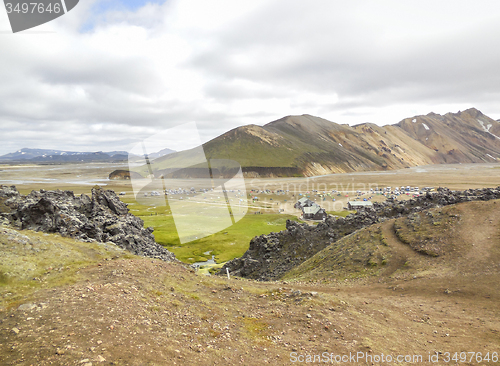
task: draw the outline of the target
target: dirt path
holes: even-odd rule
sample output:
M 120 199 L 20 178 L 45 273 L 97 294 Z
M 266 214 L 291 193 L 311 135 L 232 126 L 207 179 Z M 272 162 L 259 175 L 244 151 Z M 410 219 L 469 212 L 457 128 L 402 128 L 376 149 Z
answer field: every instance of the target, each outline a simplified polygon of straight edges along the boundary
M 461 206 L 456 208 L 461 212 L 463 219 L 459 228 L 461 232 L 465 243 L 472 245 L 468 249 L 466 256 L 467 261 L 484 261 L 488 258 L 495 244 L 500 238 L 500 212 L 496 203 L 481 204 L 482 209 L 480 215 L 468 206 Z M 476 230 L 479 225 L 482 230 Z M 477 206 L 477 203 L 473 203 L 472 206 Z
M 414 257 L 418 255 L 408 246 L 400 241 L 395 234 L 394 229 L 394 220 L 389 220 L 391 221 L 386 222 L 381 226 L 383 235 L 389 247 L 393 250 L 392 255 L 384 272 L 383 271 L 383 276 L 389 277 L 391 275 L 398 269 L 402 267 L 409 259 Z

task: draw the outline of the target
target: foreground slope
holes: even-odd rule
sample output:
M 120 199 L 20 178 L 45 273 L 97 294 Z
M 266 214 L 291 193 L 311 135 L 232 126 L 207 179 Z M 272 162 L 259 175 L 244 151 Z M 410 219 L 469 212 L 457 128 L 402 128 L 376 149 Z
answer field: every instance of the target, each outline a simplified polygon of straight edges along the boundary
M 500 292 L 498 270 L 463 273 L 449 277 L 420 276 L 403 281 L 394 276 L 382 276 L 371 285 L 353 281 L 327 285 L 296 282 L 257 283 L 252 281 L 199 276 L 177 263 L 137 257 L 124 258 L 110 247 L 97 254 L 94 248 L 97 244 L 79 242 L 71 239 L 1 227 L 0 232 L 0 254 L 8 253 L 10 258 L 19 257 L 1 270 L 26 276 L 3 276 L 0 282 L 0 353 L 3 365 L 185 365 L 190 364 L 221 365 L 290 365 L 293 358 L 327 354 L 332 357 L 359 353 L 363 356 L 350 364 L 365 365 L 374 363 L 364 355 L 390 355 L 395 359 L 391 364 L 408 364 L 403 361 L 396 362 L 397 355 L 413 355 L 416 364 L 425 364 L 429 354 L 439 355 L 442 364 L 446 352 L 469 351 L 498 352 L 500 327 L 498 302 Z M 22 258 L 35 258 L 36 249 L 44 250 L 46 261 L 33 263 L 37 281 L 29 280 L 29 270 Z M 60 257 L 70 247 L 85 255 L 87 259 L 71 264 L 67 262 L 78 257 Z
M 443 207 L 435 208 L 364 228 L 330 245 L 303 263 L 287 272 L 283 277 L 289 279 L 337 281 L 345 278 L 376 277 L 393 277 L 410 279 L 415 276 L 428 278 L 457 277 L 465 274 L 482 275 L 491 275 L 500 271 L 500 199 L 486 202 L 469 202 Z

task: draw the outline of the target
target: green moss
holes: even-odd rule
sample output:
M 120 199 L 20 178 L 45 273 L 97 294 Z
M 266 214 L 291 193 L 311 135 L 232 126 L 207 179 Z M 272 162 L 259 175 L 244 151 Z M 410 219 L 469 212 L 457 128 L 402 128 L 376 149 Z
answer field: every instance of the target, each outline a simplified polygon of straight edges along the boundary
M 0 286 L 3 285 L 5 285 L 9 283 L 10 281 L 9 282 L 9 277 L 3 273 L 1 270 L 0 272 Z
M 382 244 L 384 237 L 381 230 L 380 225 L 366 228 L 345 237 L 333 243 L 309 259 L 285 274 L 281 279 L 291 280 L 295 279 L 300 280 L 323 280 L 327 281 L 362 278 L 368 276 L 375 276 L 383 265 L 385 265 L 390 257 L 390 248 Z
M 449 241 L 445 240 L 450 236 L 450 230 L 460 217 L 454 213 L 455 208 L 452 206 L 436 209 L 425 212 L 412 214 L 407 217 L 396 220 L 394 224 L 395 235 L 404 243 L 409 245 L 414 251 L 433 257 L 437 257 L 448 251 L 444 244 Z
M 244 328 L 246 332 L 247 337 L 253 340 L 258 339 L 263 340 L 267 339 L 268 331 L 268 324 L 256 318 L 249 318 L 247 317 L 242 319 L 243 320 Z
M 343 210 L 341 211 L 327 211 L 328 214 L 335 216 L 345 217 L 351 214 L 356 212 L 357 211 L 347 210 Z
M 371 267 L 375 267 L 379 264 L 372 258 L 371 257 L 368 261 L 368 265 Z
M 211 258 L 211 255 L 215 255 L 216 262 L 225 262 L 231 259 L 242 256 L 248 249 L 250 241 L 253 237 L 272 232 L 278 232 L 285 229 L 287 219 L 296 220 L 294 216 L 279 214 L 267 214 L 257 215 L 247 214 L 243 219 L 222 231 L 200 239 L 181 245 L 170 245 L 162 241 L 162 236 L 157 237 L 158 242 L 174 252 L 179 259 L 188 263 L 193 263 L 197 261 L 204 261 Z M 203 254 L 210 251 L 209 255 Z
M 10 292 L 12 295 L 5 299 L 7 306 L 14 306 L 19 301 L 29 295 L 38 288 L 48 288 L 62 286 L 73 283 L 79 278 L 78 271 L 82 268 L 95 264 L 99 261 L 114 258 L 130 258 L 134 256 L 113 245 L 98 243 L 85 243 L 68 238 L 64 238 L 58 235 L 38 233 L 26 230 L 21 231 L 6 229 L 4 233 L 0 233 L 0 249 L 2 253 L 2 259 L 0 263 L 0 292 Z

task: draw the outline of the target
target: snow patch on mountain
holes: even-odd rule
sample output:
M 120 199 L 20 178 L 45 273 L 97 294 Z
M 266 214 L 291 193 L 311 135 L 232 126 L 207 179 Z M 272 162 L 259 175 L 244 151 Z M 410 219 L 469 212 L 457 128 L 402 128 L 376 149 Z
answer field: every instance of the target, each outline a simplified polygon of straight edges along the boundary
M 496 135 L 489 131 L 492 126 L 492 124 L 486 124 L 485 126 L 485 122 L 482 121 L 478 119 L 477 120 L 485 132 L 486 132 L 494 136 L 495 138 L 500 139 L 500 137 L 496 136 Z

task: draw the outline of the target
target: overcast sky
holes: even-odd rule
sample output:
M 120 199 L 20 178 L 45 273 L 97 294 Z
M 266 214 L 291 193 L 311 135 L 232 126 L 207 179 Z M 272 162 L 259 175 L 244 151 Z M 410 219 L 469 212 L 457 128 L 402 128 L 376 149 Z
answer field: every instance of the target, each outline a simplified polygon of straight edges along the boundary
M 71 12 L 51 22 L 24 32 L 12 34 L 6 12 L 0 4 L 0 155 L 25 147 L 89 151 L 128 150 L 140 140 L 167 128 L 196 121 L 203 142 L 244 123 L 262 125 L 287 115 L 310 114 L 339 123 L 373 122 L 381 125 L 396 123 L 407 117 L 433 112 L 442 114 L 475 107 L 492 118 L 500 119 L 500 1 L 420 1 L 251 0 L 173 0 L 148 2 L 137 0 L 82 0 Z M 182 148 L 183 138 L 179 135 L 178 146 L 164 146 L 176 149 Z

